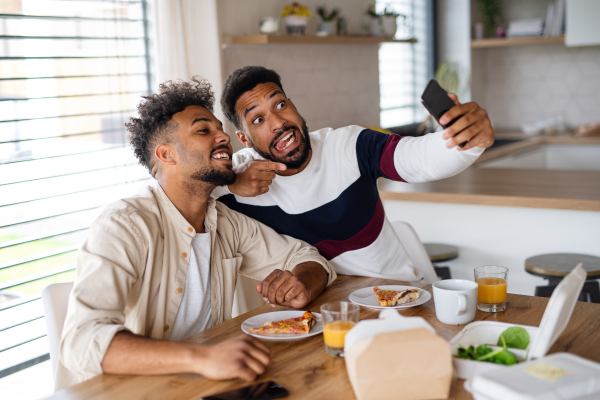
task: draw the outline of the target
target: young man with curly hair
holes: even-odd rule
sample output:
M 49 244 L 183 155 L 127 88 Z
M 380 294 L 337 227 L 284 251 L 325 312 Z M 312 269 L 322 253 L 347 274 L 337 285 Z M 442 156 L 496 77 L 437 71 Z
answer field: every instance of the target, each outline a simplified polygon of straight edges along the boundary
M 412 281 L 420 280 L 424 273 L 413 266 L 385 214 L 377 187 L 379 177 L 410 183 L 431 181 L 451 177 L 469 167 L 494 140 L 492 127 L 486 112 L 475 103 L 460 104 L 456 96 L 452 95 L 456 105 L 442 117 L 442 125 L 457 118 L 456 122 L 443 132 L 431 133 L 422 137 L 403 137 L 385 134 L 358 126 L 348 126 L 336 129 L 326 128 L 311 132 L 292 101 L 286 96 L 278 73 L 263 67 L 249 66 L 234 71 L 225 82 L 221 102 L 223 113 L 239 129 L 237 136 L 247 148 L 236 153 L 232 159 L 238 180 L 229 186 L 229 195 L 226 187 L 214 193 L 226 205 L 264 223 L 279 232 L 305 241 L 318 248 L 338 273 Z M 467 141 L 465 148 L 456 146 Z
M 267 346 L 245 334 L 212 346 L 196 345 L 176 342 L 231 318 L 234 292 L 238 273 L 263 281 L 255 289 L 273 304 L 302 308 L 316 297 L 336 276 L 327 261 L 305 242 L 278 234 L 266 226 L 218 203 L 210 196 L 215 187 L 234 183 L 236 177 L 232 170 L 230 138 L 212 112 L 214 98 L 208 82 L 194 78 L 191 82 L 167 82 L 161 85 L 159 94 L 146 95 L 138 107 L 139 117 L 127 124 L 133 149 L 141 164 L 149 170 L 157 183 L 144 188 L 138 195 L 115 202 L 108 206 L 90 228 L 88 238 L 78 252 L 77 263 L 78 276 L 69 300 L 68 311 L 60 347 L 56 383 L 57 390 L 102 373 L 119 374 L 147 374 L 198 373 L 210 379 L 253 379 L 263 373 L 270 360 L 270 352 Z

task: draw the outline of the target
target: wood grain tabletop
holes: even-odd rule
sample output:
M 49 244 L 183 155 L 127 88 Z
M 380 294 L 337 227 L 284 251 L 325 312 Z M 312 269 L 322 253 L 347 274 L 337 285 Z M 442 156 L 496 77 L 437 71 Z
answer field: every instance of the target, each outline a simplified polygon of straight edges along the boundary
M 294 341 L 265 341 L 272 350 L 272 361 L 267 370 L 256 382 L 275 381 L 287 388 L 290 392 L 288 399 L 332 400 L 341 399 L 355 399 L 346 371 L 344 359 L 332 357 L 325 353 L 322 334 Z M 209 395 L 247 386 L 247 382 L 236 380 L 221 382 L 210 381 L 198 375 L 183 374 L 166 376 L 129 376 L 101 375 L 82 383 L 56 393 L 48 398 L 65 400 L 84 399 L 167 399 L 196 400 Z M 566 351 L 600 363 L 600 305 L 578 302 L 567 328 L 552 347 L 550 353 Z M 498 321 L 538 327 L 549 299 L 537 297 L 509 294 L 507 310 L 500 313 L 485 313 L 477 310 L 475 320 Z M 347 276 L 338 276 L 337 280 L 314 301 L 305 308 L 318 313 L 321 305 L 333 301 L 347 300 L 349 293 L 368 286 L 410 283 L 374 278 Z M 190 337 L 185 342 L 204 344 L 214 344 L 242 333 L 240 326 L 247 318 L 261 313 L 291 309 L 286 307 L 273 307 L 266 305 Z M 436 319 L 433 299 L 423 305 L 401 310 L 402 316 L 419 316 L 427 320 L 444 339 L 449 340 L 465 327 L 443 324 Z M 452 385 L 450 399 L 473 399 L 463 388 L 463 380 L 455 379 Z M 379 311 L 361 307 L 360 319 L 377 318 Z M 415 284 L 420 287 L 431 292 L 431 285 Z
M 600 171 L 584 170 L 566 170 L 503 168 L 476 168 L 478 164 L 513 154 L 529 151 L 544 145 L 600 145 L 600 137 L 574 137 L 570 135 L 554 136 L 539 136 L 529 137 L 522 134 L 507 135 L 496 134 L 498 138 L 517 138 L 523 140 L 496 148 L 486 150 L 476 162 L 474 166 L 455 176 L 437 181 L 413 184 L 389 181 L 385 179 L 379 179 L 380 197 L 384 200 L 463 204 L 573 210 L 588 211 L 600 211 Z

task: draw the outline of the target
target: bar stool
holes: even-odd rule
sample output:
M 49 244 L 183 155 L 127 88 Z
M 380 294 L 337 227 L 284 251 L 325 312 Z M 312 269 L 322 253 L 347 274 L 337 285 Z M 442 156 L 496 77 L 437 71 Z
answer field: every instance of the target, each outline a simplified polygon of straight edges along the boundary
M 587 279 L 583 287 L 579 297 L 579 301 L 595 303 L 600 303 L 600 285 L 597 279 L 600 279 L 600 257 L 582 254 L 558 253 L 554 254 L 543 254 L 527 258 L 525 262 L 525 268 L 528 273 L 544 278 L 548 280 L 548 286 L 537 286 L 535 292 L 535 296 L 550 297 L 556 287 L 564 277 L 580 263 L 587 272 Z
M 435 271 L 438 276 L 443 280 L 447 279 L 451 279 L 451 274 L 450 270 L 448 266 L 439 266 L 434 264 L 436 263 L 443 262 L 452 260 L 457 258 L 459 254 L 457 247 L 451 245 L 436 243 L 424 243 L 424 246 L 431 261 L 434 266 Z

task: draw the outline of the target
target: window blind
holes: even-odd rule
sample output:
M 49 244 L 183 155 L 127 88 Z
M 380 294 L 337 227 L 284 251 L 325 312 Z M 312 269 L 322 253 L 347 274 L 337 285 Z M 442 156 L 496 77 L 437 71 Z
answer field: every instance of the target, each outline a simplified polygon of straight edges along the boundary
M 113 201 L 131 194 L 151 178 L 146 170 L 138 165 L 129 144 L 124 124 L 134 112 L 141 95 L 151 91 L 152 78 L 149 29 L 149 5 L 147 1 L 101 0 L 10 0 L 0 2 L 0 378 L 49 358 L 40 295 L 41 288 L 51 283 L 74 280 L 76 251 L 85 238 L 87 230 L 102 207 Z
M 398 28 L 396 38 L 405 39 L 412 36 L 418 40 L 414 45 L 387 43 L 382 44 L 379 51 L 380 95 L 380 125 L 385 128 L 404 125 L 417 122 L 422 122 L 428 114 L 420 102 L 420 96 L 428 81 L 434 74 L 434 29 L 433 0 L 377 0 L 376 5 L 376 11 L 381 12 L 386 8 L 407 16 L 405 24 L 402 18 L 398 18 Z

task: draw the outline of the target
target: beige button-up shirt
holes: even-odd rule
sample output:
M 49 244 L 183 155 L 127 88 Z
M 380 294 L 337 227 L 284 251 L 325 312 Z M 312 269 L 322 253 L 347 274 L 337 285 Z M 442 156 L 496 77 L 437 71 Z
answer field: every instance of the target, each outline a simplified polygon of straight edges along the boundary
M 77 278 L 68 303 L 68 310 L 60 345 L 55 387 L 57 391 L 102 373 L 101 362 L 115 334 L 123 330 L 155 339 L 167 339 L 175 320 L 183 295 L 191 250 L 191 242 L 196 232 L 176 208 L 159 185 L 155 184 L 146 188 L 137 196 L 115 202 L 108 206 L 90 228 L 88 238 L 79 250 L 77 258 Z M 204 223 L 211 232 L 211 305 L 213 326 L 231 318 L 235 287 L 238 273 L 262 281 L 273 269 L 292 270 L 299 264 L 312 261 L 320 263 L 329 275 L 328 285 L 336 279 L 336 273 L 315 248 L 302 241 L 277 233 L 270 228 L 210 198 Z

